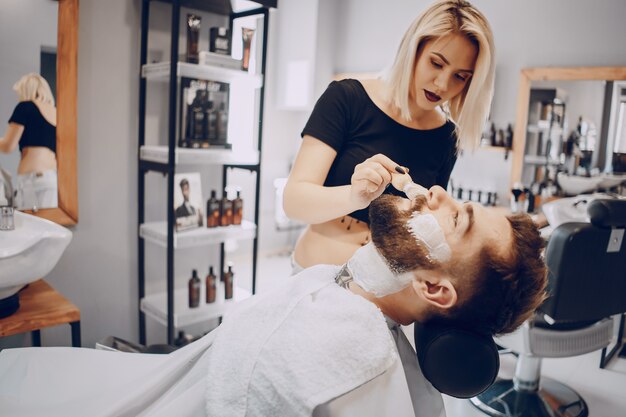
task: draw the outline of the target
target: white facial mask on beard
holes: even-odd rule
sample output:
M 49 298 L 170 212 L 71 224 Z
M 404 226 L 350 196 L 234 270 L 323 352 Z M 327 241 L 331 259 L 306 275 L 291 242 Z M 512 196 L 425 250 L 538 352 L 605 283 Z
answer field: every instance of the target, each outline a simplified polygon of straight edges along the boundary
M 407 227 L 417 241 L 425 246 L 428 251 L 430 259 L 440 262 L 445 262 L 449 260 L 451 255 L 451 251 L 446 239 L 443 231 L 435 218 L 432 214 L 422 214 L 414 211 L 407 223 Z
M 351 273 L 354 280 L 361 288 L 377 297 L 381 297 L 401 291 L 409 285 L 413 279 L 413 274 L 409 272 L 399 274 L 395 274 L 389 267 L 372 242 L 358 249 L 348 262 L 347 266 Z

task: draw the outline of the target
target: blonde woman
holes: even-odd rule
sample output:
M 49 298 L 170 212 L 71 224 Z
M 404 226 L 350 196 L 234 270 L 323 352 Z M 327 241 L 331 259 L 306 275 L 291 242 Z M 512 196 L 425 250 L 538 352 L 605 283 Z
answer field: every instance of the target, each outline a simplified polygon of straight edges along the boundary
M 7 153 L 13 152 L 18 146 L 21 153 L 21 158 L 18 167 L 16 206 L 21 209 L 33 209 L 54 207 L 58 206 L 57 188 L 56 133 L 56 114 L 55 101 L 47 81 L 37 73 L 31 73 L 22 77 L 13 87 L 19 98 L 19 102 L 11 115 L 5 134 L 0 140 L 0 151 Z
M 446 188 L 459 148 L 474 148 L 479 142 L 492 100 L 495 66 L 493 34 L 486 18 L 471 4 L 462 0 L 445 0 L 435 2 L 414 21 L 405 33 L 392 66 L 383 77 L 369 80 L 348 79 L 331 83 L 318 101 L 302 133 L 303 140 L 284 192 L 284 209 L 288 216 L 309 224 L 296 244 L 293 259 L 294 272 L 316 264 L 344 264 L 357 249 L 369 241 L 368 211 L 369 203 L 383 193 L 403 195 L 388 185 L 396 166 L 407 167 L 414 181 L 428 188 L 435 185 Z

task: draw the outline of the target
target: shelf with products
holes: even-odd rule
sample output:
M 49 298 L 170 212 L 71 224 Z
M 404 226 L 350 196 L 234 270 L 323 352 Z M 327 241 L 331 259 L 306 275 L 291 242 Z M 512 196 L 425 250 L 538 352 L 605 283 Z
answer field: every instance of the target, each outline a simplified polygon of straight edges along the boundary
M 558 160 L 552 159 L 545 156 L 537 155 L 525 155 L 524 160 L 524 164 L 535 165 L 544 165 L 557 166 L 563 164 Z
M 277 0 L 254 0 L 242 2 L 237 2 L 231 3 L 231 0 L 179 0 L 178 2 L 181 6 L 197 10 L 224 15 L 228 15 L 232 13 L 243 13 L 249 11 L 262 5 L 268 7 L 277 8 Z M 174 0 L 152 0 L 165 3 L 174 3 Z M 237 8 L 233 10 L 233 4 Z
M 529 187 L 541 181 L 555 180 L 548 177 L 553 174 L 553 169 L 547 170 L 543 167 L 557 167 L 562 164 L 561 157 L 563 145 L 563 138 L 566 127 L 566 104 L 567 92 L 558 88 L 531 88 L 530 92 L 524 154 L 522 168 L 521 182 Z
M 263 85 L 263 76 L 259 74 L 251 74 L 245 71 L 225 67 L 218 64 L 208 65 L 199 64 L 184 62 L 177 62 L 177 77 L 182 77 L 198 79 L 206 79 L 230 84 L 235 83 L 251 88 L 261 88 Z M 149 80 L 169 82 L 171 62 L 161 62 L 159 63 L 146 64 L 142 66 L 142 77 Z
M 175 165 L 249 165 L 251 166 L 259 164 L 259 151 L 254 149 L 223 149 L 219 148 L 211 149 L 202 149 L 182 148 L 178 147 L 175 149 L 174 162 Z M 163 164 L 167 164 L 169 160 L 169 147 L 163 146 L 144 145 L 140 147 L 140 160 Z
M 219 318 L 237 303 L 246 299 L 252 295 L 250 291 L 240 287 L 235 286 L 233 290 L 233 299 L 225 299 L 223 285 L 219 285 L 215 303 L 205 303 L 204 298 L 204 292 L 205 288 L 203 283 L 201 290 L 201 295 L 200 306 L 193 308 L 188 307 L 188 293 L 186 288 L 174 289 L 174 301 L 175 309 L 173 317 L 174 328 L 178 328 L 204 322 L 208 320 Z M 168 322 L 167 297 L 167 291 L 147 295 L 140 300 L 140 310 L 162 325 L 167 326 Z
M 214 228 L 201 227 L 181 232 L 175 232 L 173 243 L 175 249 L 182 249 L 212 244 L 221 243 L 227 240 L 248 240 L 256 238 L 256 225 L 252 222 L 243 220 L 241 225 L 234 225 L 214 227 Z M 139 233 L 142 238 L 155 244 L 166 248 L 168 244 L 167 221 L 161 221 L 159 222 L 148 222 L 140 225 Z
M 176 327 L 220 317 L 227 309 L 255 292 L 258 243 L 259 199 L 265 80 L 265 66 L 270 9 L 276 2 L 259 1 L 248 10 L 232 10 L 230 0 L 165 0 L 160 2 L 171 4 L 169 62 L 148 63 L 149 23 L 152 0 L 142 0 L 141 48 L 139 79 L 138 174 L 138 252 L 139 343 L 146 344 L 146 318 L 152 318 L 167 327 L 167 343 L 173 344 Z M 188 308 L 188 289 L 176 289 L 174 257 L 175 250 L 219 244 L 219 270 L 225 270 L 225 242 L 231 240 L 252 240 L 251 292 L 235 289 L 234 299 L 218 301 L 214 304 L 202 304 L 197 308 Z M 239 224 L 206 228 L 207 217 L 200 221 L 201 214 L 195 208 L 204 206 L 201 191 L 207 175 L 210 188 L 227 189 L 230 168 L 247 170 L 255 175 L 254 197 L 248 196 L 255 213 Z M 161 172 L 167 179 L 167 217 L 158 221 L 146 222 L 146 174 L 152 171 Z M 146 288 L 146 242 L 165 248 L 167 290 L 153 295 Z M 147 133 L 147 88 L 154 89 L 156 98 L 150 97 L 150 103 L 160 101 L 167 103 L 166 142 L 146 144 L 146 137 L 156 137 L 154 132 Z M 181 166 L 205 167 L 222 165 L 222 178 L 213 170 L 198 169 L 191 173 L 177 172 Z M 237 199 L 223 197 L 218 210 L 227 212 L 225 201 L 242 201 L 237 195 Z M 234 42 L 242 42 L 242 50 L 235 54 Z M 210 26 L 208 40 L 204 37 L 206 21 Z M 163 51 L 161 41 L 151 51 Z M 186 41 L 187 47 L 182 55 L 178 50 Z M 153 105 L 150 110 L 155 113 L 160 106 Z M 241 59 L 233 58 L 241 52 Z M 159 42 L 163 37 L 153 37 Z
M 510 148 L 505 146 L 499 146 L 485 145 L 481 145 L 480 144 L 479 149 L 483 150 L 492 151 L 510 151 Z
M 548 132 L 554 135 L 555 134 L 561 135 L 563 133 L 563 129 L 559 126 L 555 127 L 552 127 L 549 125 L 532 124 L 527 126 L 527 132 L 530 133 L 537 133 Z

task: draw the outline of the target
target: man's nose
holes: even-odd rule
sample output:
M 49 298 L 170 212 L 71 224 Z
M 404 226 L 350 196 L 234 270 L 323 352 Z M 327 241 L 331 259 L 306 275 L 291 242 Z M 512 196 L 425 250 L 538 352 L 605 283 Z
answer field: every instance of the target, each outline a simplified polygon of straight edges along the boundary
M 430 188 L 429 190 L 428 205 L 430 209 L 435 210 L 442 206 L 455 203 L 454 201 L 448 193 L 440 186 L 437 185 Z

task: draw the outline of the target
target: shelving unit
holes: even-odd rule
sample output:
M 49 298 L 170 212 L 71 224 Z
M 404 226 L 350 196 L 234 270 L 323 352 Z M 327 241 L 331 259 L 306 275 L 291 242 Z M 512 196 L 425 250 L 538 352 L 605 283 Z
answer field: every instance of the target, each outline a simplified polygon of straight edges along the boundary
M 182 62 L 176 62 L 176 72 L 178 77 L 184 77 L 202 79 L 209 79 L 215 81 L 227 83 L 242 83 L 254 88 L 260 88 L 263 84 L 263 76 L 250 74 L 242 71 L 224 67 L 221 67 L 219 63 L 203 64 L 197 64 Z M 172 64 L 168 62 L 148 64 L 142 66 L 142 77 L 148 80 L 168 82 L 170 74 Z
M 254 166 L 259 163 L 259 151 L 255 149 L 236 150 L 236 151 L 225 149 L 200 149 L 176 148 L 174 156 L 174 164 L 179 165 L 228 164 L 226 165 L 245 165 Z M 169 161 L 169 148 L 165 146 L 153 146 L 145 145 L 140 147 L 140 159 L 142 163 L 154 163 L 167 165 Z
M 269 17 L 269 7 L 277 7 L 276 0 L 254 0 L 260 4 L 258 8 L 237 12 L 232 11 L 229 0 L 159 0 L 171 5 L 170 61 L 147 64 L 150 6 L 155 0 L 142 0 L 138 151 L 138 259 L 139 343 L 146 344 L 146 316 L 167 327 L 167 343 L 173 344 L 176 328 L 220 317 L 234 305 L 255 292 L 258 242 L 259 197 L 264 99 L 264 80 Z M 234 109 L 230 109 L 228 118 L 254 117 L 256 140 L 250 140 L 255 146 L 226 149 L 194 149 L 177 147 L 180 123 L 178 119 L 181 82 L 182 77 L 187 78 L 216 81 L 258 92 L 254 115 L 240 114 Z M 233 168 L 247 170 L 256 174 L 254 210 L 254 219 L 243 221 L 241 225 L 211 228 L 203 227 L 178 233 L 175 229 L 174 196 L 174 175 L 180 167 L 210 165 L 222 167 L 222 189 L 226 188 L 228 172 Z M 192 309 L 187 307 L 187 290 L 175 288 L 174 252 L 201 246 L 220 244 L 220 260 L 218 278 L 224 269 L 225 257 L 224 240 L 253 240 L 252 267 L 252 292 L 235 286 L 233 299 L 225 300 L 222 287 L 218 285 L 218 296 L 215 303 L 202 305 Z M 235 19 L 251 16 L 262 17 L 262 27 L 257 30 L 257 48 L 261 48 L 261 58 L 253 74 L 237 68 L 239 61 L 226 56 L 210 56 L 200 64 L 179 62 L 179 48 L 181 6 L 222 16 L 232 30 Z M 148 82 L 167 83 L 168 91 L 168 114 L 167 145 L 146 145 L 146 101 Z M 154 222 L 145 222 L 146 175 L 149 171 L 161 173 L 167 177 L 167 219 Z M 167 285 L 164 292 L 147 294 L 145 274 L 146 253 L 145 242 L 161 247 L 166 251 Z
M 216 302 L 211 304 L 202 304 L 198 307 L 193 309 L 186 306 L 187 298 L 187 292 L 183 289 L 176 289 L 174 292 L 174 304 L 181 306 L 172 316 L 175 329 L 178 328 L 204 322 L 206 320 L 219 318 L 237 303 L 251 296 L 250 292 L 239 287 L 235 287 L 233 293 L 233 298 L 229 300 L 224 300 L 224 293 L 218 292 Z M 167 307 L 168 299 L 168 294 L 165 292 L 160 292 L 143 297 L 140 302 L 140 310 L 161 324 L 167 327 L 169 318 Z
M 528 185 L 541 183 L 545 186 L 549 182 L 554 182 L 556 178 L 556 171 L 561 164 L 559 158 L 563 144 L 563 138 L 565 126 L 566 92 L 555 88 L 537 88 L 530 91 L 528 122 L 526 129 L 526 146 L 524 153 L 522 168 L 522 184 Z
M 256 238 L 256 223 L 244 220 L 241 225 L 232 225 L 224 227 L 209 228 L 203 227 L 190 230 L 179 233 L 174 232 L 174 249 L 181 249 L 212 244 L 221 243 L 228 239 L 237 240 L 247 240 Z M 140 237 L 159 246 L 167 248 L 168 236 L 167 222 L 162 221 L 160 222 L 148 222 L 140 225 L 139 232 Z

